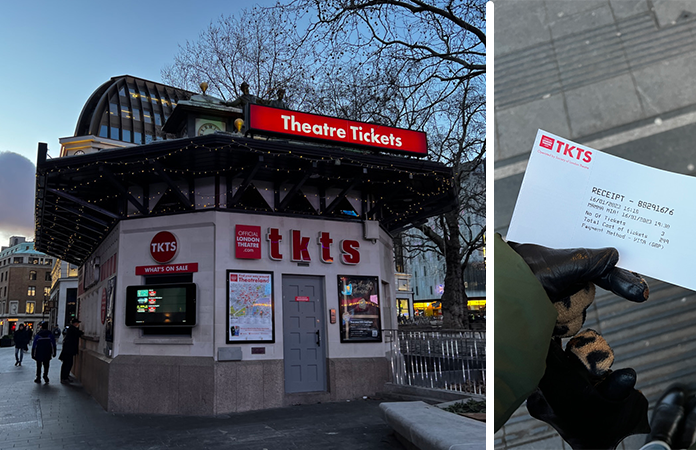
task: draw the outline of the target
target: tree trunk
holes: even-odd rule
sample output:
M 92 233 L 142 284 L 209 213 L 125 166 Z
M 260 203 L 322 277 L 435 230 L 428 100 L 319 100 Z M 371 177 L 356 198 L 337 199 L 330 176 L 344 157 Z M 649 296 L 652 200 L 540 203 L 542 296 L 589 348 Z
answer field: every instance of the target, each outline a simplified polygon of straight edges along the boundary
M 464 328 L 468 327 L 468 319 L 467 298 L 464 287 L 462 259 L 461 254 L 461 243 L 459 237 L 459 231 L 458 210 L 456 209 L 451 212 L 446 214 L 445 217 L 448 229 L 448 237 L 445 241 L 445 249 L 446 271 L 444 283 L 444 291 L 441 299 L 443 315 L 443 328 Z

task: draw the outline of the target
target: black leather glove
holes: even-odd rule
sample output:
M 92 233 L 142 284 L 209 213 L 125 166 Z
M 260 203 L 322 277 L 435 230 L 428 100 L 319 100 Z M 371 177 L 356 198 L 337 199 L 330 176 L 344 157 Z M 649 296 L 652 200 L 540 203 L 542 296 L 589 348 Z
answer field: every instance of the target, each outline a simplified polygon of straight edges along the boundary
M 595 298 L 595 284 L 633 302 L 642 302 L 648 299 L 649 289 L 647 283 L 640 275 L 615 266 L 619 258 L 618 251 L 613 248 L 591 249 L 580 248 L 574 249 L 553 249 L 533 244 L 507 243 L 520 255 L 542 285 L 559 314 L 553 335 L 560 337 L 569 337 L 574 335 L 580 330 L 585 319 L 585 312 Z
M 613 449 L 627 436 L 651 431 L 647 417 L 648 402 L 641 392 L 635 390 L 636 374 L 630 367 L 612 372 L 609 367 L 613 361 L 613 352 L 604 339 L 593 330 L 585 330 L 569 341 L 564 352 L 559 339 L 552 339 L 546 361 L 547 368 L 536 392 L 527 399 L 527 408 L 532 416 L 553 426 L 565 441 L 575 449 Z

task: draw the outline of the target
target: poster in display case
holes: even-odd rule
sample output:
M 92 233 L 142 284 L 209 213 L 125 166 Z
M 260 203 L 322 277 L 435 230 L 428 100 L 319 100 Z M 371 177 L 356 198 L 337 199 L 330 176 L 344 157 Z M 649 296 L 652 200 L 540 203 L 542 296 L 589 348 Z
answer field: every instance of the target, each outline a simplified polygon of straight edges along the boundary
M 359 342 L 382 342 L 380 310 L 379 287 L 378 277 L 372 276 L 348 276 L 338 275 L 338 284 L 340 329 L 340 338 L 342 343 Z
M 272 272 L 234 271 L 228 269 L 227 274 L 228 285 L 227 290 L 227 310 L 228 314 L 227 329 L 227 343 L 240 342 L 274 343 L 274 327 L 273 276 Z

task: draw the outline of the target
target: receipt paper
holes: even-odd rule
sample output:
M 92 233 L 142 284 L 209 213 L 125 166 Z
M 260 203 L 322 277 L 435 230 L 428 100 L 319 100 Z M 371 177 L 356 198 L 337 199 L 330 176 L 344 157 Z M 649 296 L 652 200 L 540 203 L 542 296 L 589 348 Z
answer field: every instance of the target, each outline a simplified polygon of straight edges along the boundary
M 669 172 L 632 162 L 570 141 L 539 129 L 534 144 L 507 235 L 508 240 L 523 243 L 532 243 L 554 248 L 590 248 L 613 247 L 618 249 L 620 257 L 617 266 L 696 291 L 696 203 L 692 194 L 696 193 L 696 178 Z

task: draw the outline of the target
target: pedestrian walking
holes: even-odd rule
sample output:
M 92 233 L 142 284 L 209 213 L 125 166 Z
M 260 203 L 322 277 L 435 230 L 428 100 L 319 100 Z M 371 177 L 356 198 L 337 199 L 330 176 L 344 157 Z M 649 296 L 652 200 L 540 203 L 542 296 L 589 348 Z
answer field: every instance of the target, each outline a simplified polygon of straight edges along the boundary
M 34 338 L 32 349 L 32 357 L 36 362 L 37 366 L 36 379 L 33 381 L 40 384 L 41 380 L 41 369 L 43 366 L 43 380 L 47 385 L 49 382 L 48 373 L 51 359 L 56 356 L 56 342 L 53 333 L 48 328 L 48 322 L 42 322 L 41 327 Z
M 71 320 L 71 325 L 66 330 L 61 353 L 59 358 L 62 362 L 61 371 L 61 383 L 70 383 L 70 374 L 73 364 L 75 355 L 77 355 L 79 351 L 79 339 L 84 333 L 79 327 L 80 322 L 77 318 Z
M 20 366 L 23 360 L 23 356 L 24 352 L 28 351 L 28 343 L 30 342 L 31 336 L 30 331 L 26 328 L 25 324 L 20 324 L 18 328 L 14 334 L 15 352 L 15 356 L 16 360 L 15 366 Z

